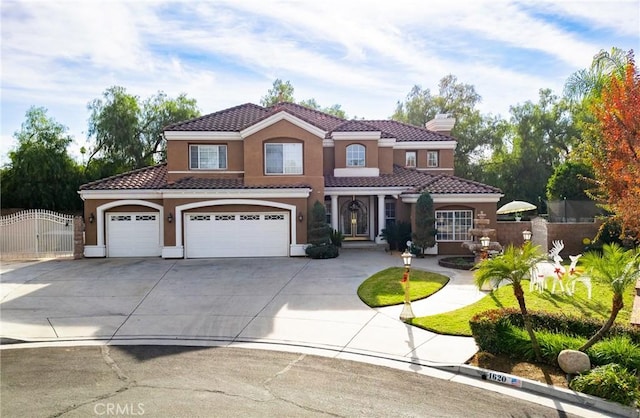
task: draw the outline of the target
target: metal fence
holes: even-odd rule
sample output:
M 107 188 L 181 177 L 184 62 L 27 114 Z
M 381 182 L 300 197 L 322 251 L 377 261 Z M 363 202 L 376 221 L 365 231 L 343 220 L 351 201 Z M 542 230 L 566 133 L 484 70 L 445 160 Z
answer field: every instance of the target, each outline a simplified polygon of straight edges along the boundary
M 27 210 L 0 217 L 0 259 L 48 258 L 55 257 L 73 256 L 74 248 L 74 221 L 72 215 L 66 215 L 46 210 Z

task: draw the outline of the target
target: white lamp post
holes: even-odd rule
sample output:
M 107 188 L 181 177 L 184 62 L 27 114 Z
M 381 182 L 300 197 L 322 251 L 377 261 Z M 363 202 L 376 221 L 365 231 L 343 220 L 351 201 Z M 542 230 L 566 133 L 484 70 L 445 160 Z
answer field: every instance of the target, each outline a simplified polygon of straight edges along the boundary
M 404 276 L 402 281 L 404 284 L 404 304 L 403 309 L 400 315 L 400 319 L 404 322 L 414 318 L 415 316 L 412 310 L 409 292 L 410 286 L 410 280 L 409 278 L 412 259 L 413 255 L 407 249 L 402 255 L 405 271 Z

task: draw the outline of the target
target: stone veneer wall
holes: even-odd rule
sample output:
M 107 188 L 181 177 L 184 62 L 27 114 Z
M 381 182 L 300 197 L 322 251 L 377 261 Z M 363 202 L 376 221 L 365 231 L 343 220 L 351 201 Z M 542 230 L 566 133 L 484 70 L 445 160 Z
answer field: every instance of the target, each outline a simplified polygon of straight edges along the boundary
M 74 251 L 73 258 L 78 259 L 83 258 L 84 250 L 84 231 L 85 227 L 83 217 L 81 216 L 75 216 L 74 219 Z

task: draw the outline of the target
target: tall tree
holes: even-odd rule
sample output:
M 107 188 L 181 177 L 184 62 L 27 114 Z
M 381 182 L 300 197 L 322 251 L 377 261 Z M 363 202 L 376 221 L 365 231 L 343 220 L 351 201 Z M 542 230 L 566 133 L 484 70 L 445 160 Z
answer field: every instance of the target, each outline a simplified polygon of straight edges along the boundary
M 607 81 L 612 74 L 620 78 L 624 76 L 627 59 L 627 51 L 614 47 L 610 51 L 600 50 L 593 58 L 591 65 L 588 69 L 582 69 L 574 73 L 567 79 L 564 89 L 564 94 L 573 101 L 580 102 L 589 97 L 595 98 L 599 98 Z
M 456 123 L 451 134 L 459 142 L 454 155 L 455 174 L 462 177 L 483 181 L 480 163 L 488 147 L 501 140 L 506 130 L 507 124 L 499 118 L 489 115 L 482 115 L 476 108 L 481 98 L 472 85 L 458 82 L 457 77 L 453 75 L 447 75 L 440 80 L 438 94 L 433 96 L 429 89 L 423 89 L 417 85 L 413 87 L 403 102 L 398 102 L 394 113 L 390 119 L 422 127 L 438 114 L 449 114 L 456 118 Z
M 164 160 L 165 142 L 162 129 L 169 124 L 200 116 L 195 99 L 189 99 L 183 93 L 173 100 L 161 91 L 141 102 L 138 97 L 127 93 L 125 88 L 118 86 L 107 88 L 101 99 L 96 99 L 89 103 L 88 108 L 90 112 L 88 136 L 93 142 L 87 164 L 88 168 L 96 158 L 100 164 L 108 166 L 120 171 L 124 171 L 143 167 Z
M 276 79 L 273 83 L 272 88 L 269 89 L 266 95 L 261 98 L 260 103 L 263 107 L 268 107 L 281 102 L 295 102 L 293 94 L 295 89 L 289 81 L 284 82 L 280 79 Z
M 25 113 L 26 120 L 14 135 L 17 142 L 17 148 L 9 152 L 10 163 L 2 172 L 2 207 L 37 208 L 56 210 L 75 210 L 81 207 L 82 203 L 76 192 L 82 181 L 80 169 L 67 152 L 67 147 L 73 140 L 67 133 L 66 127 L 47 116 L 47 110 L 42 107 L 32 107 Z
M 615 74 L 611 75 L 602 93 L 602 101 L 600 105 L 594 104 L 593 110 L 598 122 L 601 133 L 600 147 L 594 148 L 591 160 L 595 171 L 601 197 L 610 209 L 622 222 L 623 230 L 640 240 L 640 180 L 640 111 L 640 77 L 632 55 L 630 54 L 624 77 L 619 79 Z
M 504 191 L 506 201 L 517 199 L 537 202 L 545 196 L 547 183 L 556 166 L 565 161 L 573 148 L 578 136 L 571 114 L 570 108 L 565 100 L 559 98 L 547 89 L 540 90 L 538 104 L 530 101 L 511 107 L 511 128 L 503 143 L 494 146 L 492 157 L 486 167 L 486 181 L 500 188 Z

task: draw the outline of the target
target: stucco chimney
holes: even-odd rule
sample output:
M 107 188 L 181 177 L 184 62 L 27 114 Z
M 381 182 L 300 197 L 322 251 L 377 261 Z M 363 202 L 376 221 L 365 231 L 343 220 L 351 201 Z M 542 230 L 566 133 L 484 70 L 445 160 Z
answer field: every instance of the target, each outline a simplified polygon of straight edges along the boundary
M 437 114 L 434 119 L 428 121 L 425 125 L 426 129 L 447 135 L 450 135 L 451 131 L 455 125 L 456 119 L 448 114 Z

